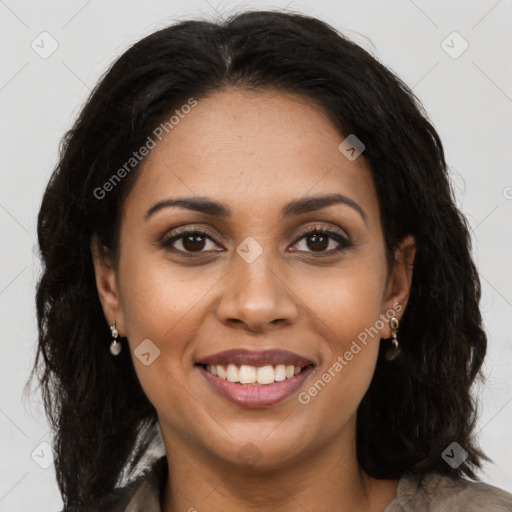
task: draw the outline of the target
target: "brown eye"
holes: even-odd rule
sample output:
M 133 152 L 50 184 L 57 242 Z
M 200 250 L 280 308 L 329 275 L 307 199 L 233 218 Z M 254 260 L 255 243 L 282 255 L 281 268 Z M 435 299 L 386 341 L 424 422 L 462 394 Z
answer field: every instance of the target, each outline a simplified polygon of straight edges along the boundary
M 200 251 L 204 248 L 206 241 L 205 237 L 198 235 L 187 235 L 182 238 L 182 244 L 184 248 L 188 251 Z
M 172 232 L 169 236 L 165 237 L 160 242 L 161 247 L 169 249 L 179 253 L 195 253 L 199 254 L 203 252 L 209 252 L 216 249 L 217 245 L 211 236 L 205 232 L 196 229 L 194 230 L 183 230 L 179 232 Z M 211 247 L 207 247 L 210 243 Z
M 295 243 L 295 246 L 304 240 L 305 252 L 310 252 L 329 255 L 337 253 L 347 249 L 353 245 L 344 236 L 337 232 L 324 228 L 314 228 L 303 232 Z M 295 249 L 295 253 L 304 250 L 302 249 Z
M 307 245 L 311 250 L 316 251 L 322 251 L 328 248 L 329 242 L 329 236 L 322 234 L 314 234 L 307 237 Z

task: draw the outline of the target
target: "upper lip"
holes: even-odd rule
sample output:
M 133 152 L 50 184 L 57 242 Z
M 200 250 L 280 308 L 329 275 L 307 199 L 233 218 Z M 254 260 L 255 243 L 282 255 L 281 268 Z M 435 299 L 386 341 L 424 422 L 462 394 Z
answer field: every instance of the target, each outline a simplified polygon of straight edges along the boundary
M 197 361 L 197 364 L 212 365 L 234 364 L 237 365 L 262 366 L 269 365 L 293 365 L 297 367 L 302 367 L 315 364 L 313 361 L 294 353 L 287 351 L 275 349 L 271 350 L 256 351 L 252 351 L 245 349 L 233 349 L 224 351 L 204 357 Z

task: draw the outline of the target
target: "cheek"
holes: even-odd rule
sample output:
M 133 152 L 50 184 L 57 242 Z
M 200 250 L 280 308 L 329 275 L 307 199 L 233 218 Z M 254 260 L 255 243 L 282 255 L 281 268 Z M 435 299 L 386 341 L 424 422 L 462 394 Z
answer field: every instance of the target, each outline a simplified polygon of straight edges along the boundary
M 192 267 L 184 269 L 162 257 L 148 254 L 147 249 L 136 250 L 129 247 L 123 255 L 123 259 L 120 263 L 120 273 L 122 305 L 125 327 L 134 342 L 138 339 L 150 338 L 161 344 L 166 339 L 181 339 L 177 335 L 189 321 L 189 315 L 194 313 L 194 308 L 200 308 L 201 300 L 215 284 L 214 276 L 207 272 L 201 272 L 200 267 Z
M 300 296 L 308 298 L 304 301 L 311 312 L 310 318 L 317 324 L 312 329 L 322 333 L 329 350 L 325 352 L 327 359 L 320 370 L 312 387 L 305 391 L 309 395 L 304 397 L 304 402 L 318 396 L 318 406 L 327 410 L 335 403 L 343 406 L 348 414 L 357 408 L 372 379 L 378 354 L 382 324 L 380 317 L 385 279 L 384 267 L 377 261 L 362 258 L 358 261 L 355 257 L 353 262 L 339 267 L 320 279 L 308 280 L 315 285 L 308 288 L 303 286 Z
M 297 287 L 301 290 L 299 294 L 305 304 L 324 327 L 327 338 L 336 352 L 344 351 L 348 345 L 362 333 L 375 326 L 381 311 L 385 280 L 385 273 L 380 261 L 373 261 L 368 258 L 355 258 L 320 275 L 312 276 L 297 282 Z
M 199 326 L 204 322 L 204 307 L 208 300 L 208 293 L 214 291 L 220 277 L 210 272 L 200 272 L 198 268 L 181 269 L 162 258 L 149 258 L 147 254 L 133 250 L 124 251 L 120 266 L 121 298 L 124 324 L 134 363 L 134 367 L 140 382 L 149 399 L 154 403 L 160 400 L 160 390 L 166 389 L 166 394 L 172 394 L 174 390 L 179 390 L 191 362 L 192 342 Z

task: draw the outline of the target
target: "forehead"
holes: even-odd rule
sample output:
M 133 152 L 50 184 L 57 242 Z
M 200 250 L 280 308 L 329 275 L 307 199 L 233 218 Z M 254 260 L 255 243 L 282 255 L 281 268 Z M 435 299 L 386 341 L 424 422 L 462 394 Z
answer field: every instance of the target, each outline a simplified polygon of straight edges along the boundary
M 175 118 L 173 126 L 161 141 L 154 139 L 156 144 L 142 163 L 135 185 L 127 199 L 128 206 L 147 209 L 158 200 L 186 195 L 207 196 L 231 205 L 233 210 L 242 213 L 254 214 L 254 207 L 261 209 L 280 206 L 292 198 L 338 192 L 345 194 L 360 204 L 366 211 L 370 221 L 378 214 L 377 199 L 368 164 L 362 156 L 351 162 L 337 149 L 345 137 L 337 130 L 321 107 L 311 100 L 296 95 L 270 90 L 247 90 L 228 88 L 201 99 L 187 113 Z

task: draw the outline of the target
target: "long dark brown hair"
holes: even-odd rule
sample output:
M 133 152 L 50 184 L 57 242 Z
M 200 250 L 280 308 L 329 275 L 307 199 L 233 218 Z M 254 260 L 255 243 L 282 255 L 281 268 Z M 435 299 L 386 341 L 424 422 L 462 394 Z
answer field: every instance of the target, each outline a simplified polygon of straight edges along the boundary
M 360 47 L 320 20 L 298 14 L 251 10 L 222 22 L 186 21 L 155 32 L 132 46 L 112 65 L 91 94 L 72 128 L 64 136 L 59 160 L 46 189 L 38 217 L 38 238 L 43 271 L 37 286 L 38 351 L 30 379 L 37 372 L 50 424 L 55 433 L 55 466 L 58 484 L 66 507 L 85 508 L 98 502 L 132 473 L 154 439 L 157 414 L 138 382 L 128 349 L 115 358 L 109 354 L 110 332 L 98 297 L 90 249 L 91 236 L 97 235 L 102 246 L 112 255 L 117 255 L 121 204 L 138 176 L 136 167 L 102 199 L 97 192 L 147 139 L 161 122 L 191 97 L 198 100 L 227 86 L 265 88 L 296 93 L 322 107 L 345 137 L 353 132 L 365 145 L 364 156 L 370 164 L 379 201 L 388 259 L 404 235 L 411 234 L 416 238 L 416 256 L 409 302 L 398 331 L 402 354 L 392 362 L 385 359 L 381 350 L 373 380 L 357 411 L 357 454 L 361 468 L 375 478 L 399 478 L 404 472 L 423 473 L 434 471 L 462 479 L 464 475 L 477 479 L 473 470 L 488 458 L 477 448 L 473 434 L 477 407 L 469 390 L 479 373 L 487 346 L 479 309 L 480 281 L 471 254 L 471 242 L 467 222 L 455 205 L 441 141 L 414 94 L 399 78 Z M 454 440 L 468 452 L 468 458 L 456 469 L 447 464 L 440 455 Z

